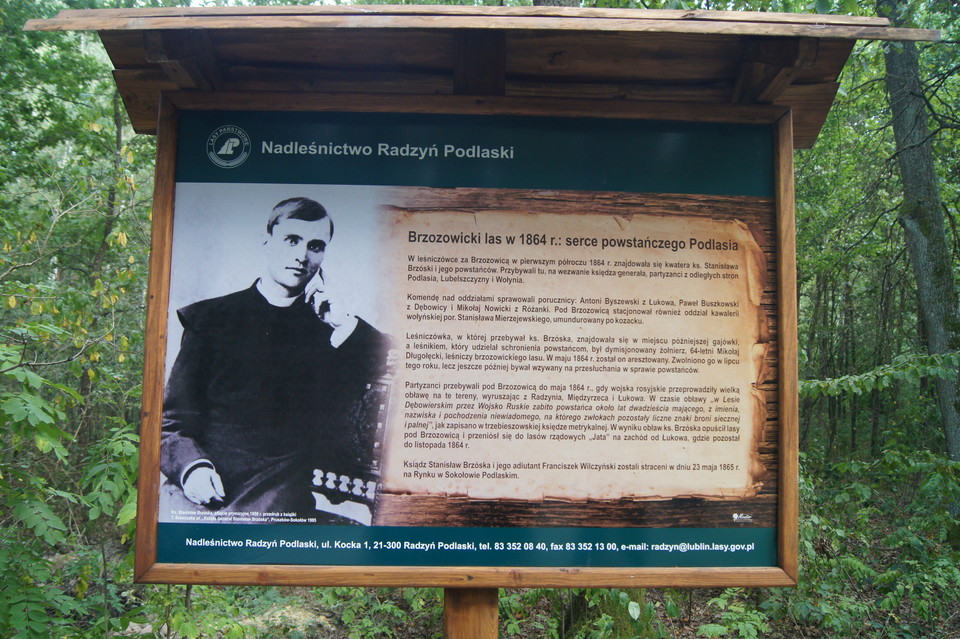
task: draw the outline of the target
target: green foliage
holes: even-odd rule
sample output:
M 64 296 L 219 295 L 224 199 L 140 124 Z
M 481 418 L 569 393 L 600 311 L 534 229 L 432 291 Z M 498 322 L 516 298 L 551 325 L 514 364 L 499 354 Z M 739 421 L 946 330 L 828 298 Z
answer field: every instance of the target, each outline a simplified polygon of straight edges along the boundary
M 136 436 L 148 226 L 148 202 L 153 140 L 132 135 L 123 120 L 103 50 L 91 34 L 63 33 L 54 36 L 20 30 L 27 18 L 52 17 L 64 4 L 47 0 L 0 0 L 0 55 L 4 61 L 0 73 L 0 241 L 0 548 L 0 637 L 101 637 L 124 629 L 129 620 L 130 600 L 115 580 L 130 578 L 115 532 L 118 524 L 131 531 L 135 497 Z
M 902 188 L 898 176 L 898 156 L 885 84 L 884 44 L 858 43 L 842 75 L 839 93 L 815 148 L 796 152 L 801 378 L 812 381 L 802 382 L 802 445 L 835 459 L 873 456 L 903 437 L 935 451 L 946 447 L 940 432 L 924 425 L 940 422 L 932 392 L 934 380 L 957 378 L 957 353 L 927 357 L 917 308 L 916 281 L 909 262 L 898 217 Z M 928 94 L 931 122 L 936 124 L 931 138 L 947 216 L 955 219 L 957 212 L 958 161 L 956 152 L 958 80 L 956 62 L 958 52 L 956 11 L 945 3 L 903 2 L 916 26 L 942 28 L 945 42 L 922 46 L 920 74 Z M 870 15 L 877 5 L 864 2 L 856 12 L 840 2 L 833 10 Z M 956 223 L 947 228 L 954 251 L 954 266 L 958 267 Z
M 257 636 L 250 618 L 250 610 L 244 606 L 244 602 L 234 596 L 237 589 L 208 586 L 162 586 L 145 589 L 144 598 L 139 604 L 136 615 L 130 617 L 141 623 L 141 627 L 153 628 L 155 637 L 175 637 L 179 639 L 194 639 L 210 637 L 221 639 L 244 639 Z
M 36 544 L 20 540 L 13 529 L 0 527 L 0 575 L 4 575 L 4 586 L 0 591 L 0 636 L 11 637 L 46 637 L 51 624 L 55 622 L 57 612 L 69 611 L 71 603 L 70 598 L 48 584 L 51 578 L 50 564 L 41 554 Z
M 664 613 L 661 602 L 649 598 L 647 589 L 573 589 L 569 590 L 570 602 L 566 616 L 570 626 L 560 635 L 577 639 L 662 639 L 670 636 L 661 620 Z
M 707 605 L 715 607 L 721 611 L 720 623 L 703 624 L 697 631 L 698 636 L 715 637 L 723 636 L 736 637 L 743 639 L 756 639 L 764 636 L 771 631 L 764 613 L 747 604 L 744 598 L 744 591 L 740 588 L 728 588 L 719 596 L 709 600 Z
M 835 396 L 846 394 L 862 395 L 873 391 L 893 388 L 899 381 L 917 385 L 930 378 L 937 377 L 953 379 L 957 378 L 957 369 L 960 364 L 960 351 L 939 355 L 924 355 L 914 354 L 897 356 L 892 363 L 880 366 L 861 374 L 851 374 L 827 380 L 805 380 L 800 383 L 800 393 L 803 397 L 816 398 L 824 395 Z
M 397 599 L 389 596 L 397 591 L 393 589 L 334 587 L 317 590 L 320 602 L 336 613 L 351 639 L 371 639 L 377 637 L 396 637 L 397 628 L 410 624 L 412 620 L 411 612 L 420 615 L 435 616 L 438 620 L 442 610 L 442 598 L 439 590 L 427 590 L 401 589 L 401 601 L 405 601 L 406 606 L 401 606 Z
M 948 542 L 959 523 L 949 515 L 948 506 L 960 497 L 960 464 L 925 451 L 890 450 L 871 462 L 854 461 L 828 465 L 817 476 L 805 475 L 801 482 L 800 584 L 796 590 L 774 590 L 760 607 L 773 619 L 785 618 L 841 636 L 859 633 L 866 637 L 885 637 L 886 628 L 923 629 L 918 636 L 943 637 L 944 620 L 955 613 L 960 597 L 960 546 Z
M 135 516 L 136 502 L 135 480 L 137 471 L 139 439 L 128 424 L 121 423 L 107 432 L 104 437 L 91 446 L 88 455 L 83 464 L 84 471 L 79 482 L 86 496 L 85 501 L 89 508 L 88 516 L 90 520 L 97 520 L 102 514 L 115 519 L 118 525 L 123 526 L 129 525 Z
M 499 617 L 502 629 L 502 635 L 508 636 L 527 637 L 534 636 L 554 639 L 561 636 L 561 602 L 555 589 L 538 588 L 527 590 L 501 590 L 499 600 Z M 549 607 L 538 606 L 541 602 L 547 602 Z

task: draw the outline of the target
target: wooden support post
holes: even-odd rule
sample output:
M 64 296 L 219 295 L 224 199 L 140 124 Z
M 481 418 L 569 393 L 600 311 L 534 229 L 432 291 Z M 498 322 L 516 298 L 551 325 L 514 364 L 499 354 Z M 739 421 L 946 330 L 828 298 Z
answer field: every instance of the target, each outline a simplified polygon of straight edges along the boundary
M 499 593 L 497 588 L 445 588 L 444 593 L 444 639 L 496 639 L 498 635 L 498 609 Z

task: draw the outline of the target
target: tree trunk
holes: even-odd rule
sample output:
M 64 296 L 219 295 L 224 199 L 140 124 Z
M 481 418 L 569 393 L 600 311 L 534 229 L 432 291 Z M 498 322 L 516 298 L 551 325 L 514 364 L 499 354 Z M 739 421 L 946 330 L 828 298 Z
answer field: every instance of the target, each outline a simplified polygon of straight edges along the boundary
M 889 43 L 885 52 L 887 90 L 890 102 L 898 165 L 903 191 L 903 197 L 898 220 L 903 230 L 917 287 L 919 310 L 925 328 L 927 349 L 930 354 L 940 354 L 955 350 L 960 346 L 960 313 L 941 195 L 939 190 L 923 91 L 920 79 L 918 50 L 913 42 Z M 958 408 L 958 383 L 956 379 L 935 378 L 934 382 L 946 441 L 947 454 L 953 461 L 960 461 L 960 412 Z M 890 18 L 894 26 L 902 26 L 908 6 L 903 0 L 878 0 L 878 12 Z

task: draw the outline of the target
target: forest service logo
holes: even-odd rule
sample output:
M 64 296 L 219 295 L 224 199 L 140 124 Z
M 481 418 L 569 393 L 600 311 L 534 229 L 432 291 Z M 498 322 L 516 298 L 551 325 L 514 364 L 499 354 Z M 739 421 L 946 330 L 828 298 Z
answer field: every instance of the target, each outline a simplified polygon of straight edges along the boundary
M 206 145 L 207 154 L 212 163 L 222 168 L 234 168 L 244 163 L 250 155 L 251 147 L 250 137 L 243 129 L 232 125 L 226 125 L 218 128 L 209 135 Z

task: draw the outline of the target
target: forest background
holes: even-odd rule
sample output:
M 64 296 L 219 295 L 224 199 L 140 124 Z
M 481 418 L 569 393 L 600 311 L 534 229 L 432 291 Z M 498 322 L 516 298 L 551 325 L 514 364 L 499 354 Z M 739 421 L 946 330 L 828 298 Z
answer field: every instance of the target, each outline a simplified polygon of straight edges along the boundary
M 796 151 L 801 390 L 800 584 L 797 588 L 704 590 L 638 589 L 504 590 L 499 601 L 502 637 L 960 637 L 960 431 L 957 424 L 958 302 L 960 179 L 960 6 L 953 0 L 842 0 L 600 1 L 582 6 L 751 10 L 886 15 L 897 25 L 941 29 L 943 41 L 923 44 L 860 43 L 847 64 L 836 102 L 814 149 Z M 26 19 L 52 17 L 61 9 L 185 5 L 175 0 L 0 0 L 0 474 L 0 637 L 429 637 L 441 634 L 442 592 L 433 589 L 275 588 L 152 586 L 132 584 L 132 551 L 154 138 L 133 134 L 110 76 L 110 65 L 94 35 L 22 33 Z

